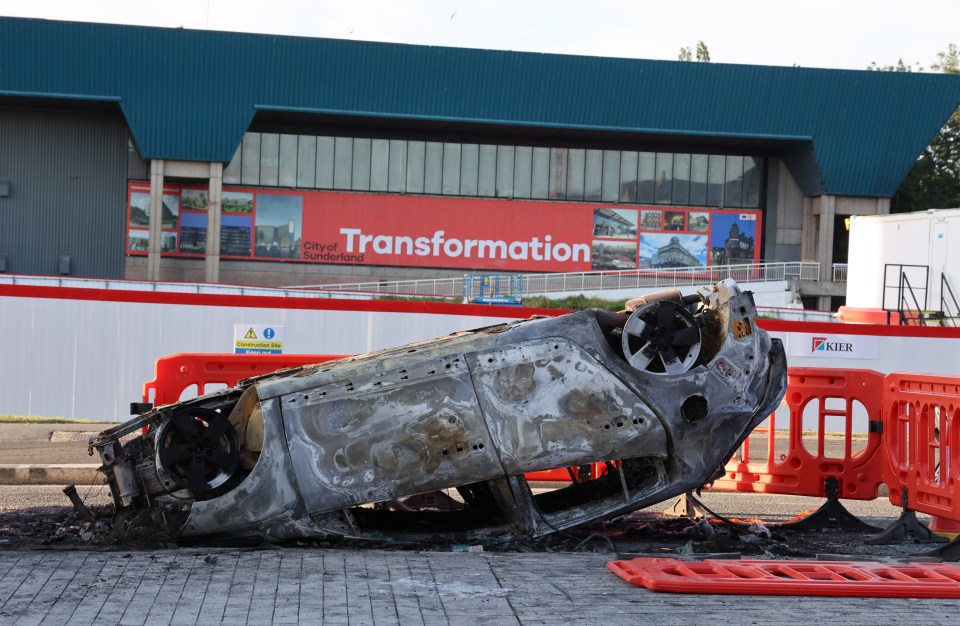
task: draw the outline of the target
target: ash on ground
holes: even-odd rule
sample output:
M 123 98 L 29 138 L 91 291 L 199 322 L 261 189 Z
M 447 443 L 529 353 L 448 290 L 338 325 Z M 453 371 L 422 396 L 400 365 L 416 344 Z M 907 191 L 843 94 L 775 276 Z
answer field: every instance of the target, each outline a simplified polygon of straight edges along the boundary
M 932 550 L 936 545 L 908 540 L 887 545 L 872 545 L 865 542 L 871 533 L 838 529 L 800 530 L 786 526 L 755 521 L 730 523 L 725 521 L 676 517 L 642 510 L 601 523 L 561 532 L 539 540 L 489 541 L 473 546 L 378 543 L 350 541 L 288 542 L 282 545 L 312 548 L 338 547 L 393 549 L 520 552 L 565 552 L 586 551 L 611 554 L 614 558 L 642 555 L 703 557 L 710 555 L 733 556 L 739 554 L 746 558 L 815 558 L 819 555 L 847 555 L 861 560 L 878 559 L 905 559 Z M 184 511 L 170 510 L 159 516 L 142 515 L 120 520 L 113 519 L 113 506 L 91 506 L 96 522 L 83 522 L 71 507 L 36 507 L 0 513 L 0 549 L 51 549 L 150 550 L 179 547 L 172 533 L 185 519 Z M 205 542 L 198 544 L 208 547 L 236 547 L 234 542 Z

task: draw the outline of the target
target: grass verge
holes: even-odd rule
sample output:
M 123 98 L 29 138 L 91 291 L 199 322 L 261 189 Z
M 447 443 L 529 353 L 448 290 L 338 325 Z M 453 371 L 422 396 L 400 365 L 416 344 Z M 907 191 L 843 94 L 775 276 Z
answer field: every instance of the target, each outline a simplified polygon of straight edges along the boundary
M 104 424 L 113 422 L 109 422 L 79 419 L 71 419 L 59 417 L 44 417 L 32 416 L 10 415 L 0 415 L 0 424 L 9 423 L 51 424 Z

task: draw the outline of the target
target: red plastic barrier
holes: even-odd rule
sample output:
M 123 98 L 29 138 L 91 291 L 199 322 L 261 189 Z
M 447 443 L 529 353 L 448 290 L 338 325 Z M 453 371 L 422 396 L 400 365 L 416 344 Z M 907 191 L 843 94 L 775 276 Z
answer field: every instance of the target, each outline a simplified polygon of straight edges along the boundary
M 884 408 L 884 449 L 882 469 L 884 480 L 888 484 L 890 501 L 897 506 L 903 506 L 901 490 L 906 488 L 908 509 L 960 522 L 960 494 L 957 489 L 960 472 L 960 377 L 952 377 L 895 373 L 887 377 L 883 396 Z
M 843 370 L 793 367 L 788 370 L 788 386 L 785 403 L 789 411 L 786 425 L 778 424 L 777 413 L 769 417 L 769 425 L 758 428 L 725 466 L 726 474 L 714 482 L 712 488 L 719 490 L 824 497 L 825 478 L 835 477 L 839 480 L 841 498 L 868 500 L 877 498 L 879 485 L 883 482 L 881 470 L 881 434 L 873 426 L 867 436 L 866 447 L 855 451 L 853 447 L 853 417 L 858 402 L 872 426 L 880 421 L 883 374 L 870 370 Z M 842 450 L 840 456 L 830 455 L 826 445 L 827 418 L 837 418 L 843 421 Z M 816 412 L 818 426 L 814 441 L 812 435 L 804 437 L 803 422 L 805 410 Z
M 155 379 L 143 384 L 143 402 L 150 402 L 157 406 L 178 402 L 184 390 L 196 384 L 198 396 L 206 393 L 208 386 L 232 387 L 240 380 L 273 372 L 279 369 L 329 361 L 340 358 L 344 355 L 250 354 L 182 353 L 159 358 L 155 363 Z
M 694 562 L 656 558 L 639 558 L 630 560 L 609 562 L 606 567 L 627 582 L 653 590 L 682 593 L 697 593 L 759 595 L 909 598 L 960 598 L 960 566 L 941 563 L 913 563 L 902 565 L 868 562 L 832 562 L 789 560 L 708 560 Z

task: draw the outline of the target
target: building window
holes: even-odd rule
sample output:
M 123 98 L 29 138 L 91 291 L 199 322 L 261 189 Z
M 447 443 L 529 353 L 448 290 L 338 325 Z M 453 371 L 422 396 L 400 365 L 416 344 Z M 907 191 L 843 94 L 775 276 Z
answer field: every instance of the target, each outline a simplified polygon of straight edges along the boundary
M 671 204 L 672 200 L 673 174 L 673 153 L 656 153 L 656 163 L 655 194 L 654 201 L 658 204 Z
M 464 196 L 478 196 L 479 154 L 479 145 L 475 144 L 466 144 L 461 146 L 460 155 L 460 180 L 459 189 L 457 193 Z
M 721 155 L 710 155 L 708 158 L 708 177 L 707 206 L 716 207 L 723 205 L 723 194 L 725 178 L 725 157 Z
M 260 166 L 260 184 L 266 186 L 278 186 L 279 182 L 279 158 L 280 138 L 279 134 L 263 133 L 261 137 Z
M 479 197 L 547 199 L 625 204 L 743 208 L 763 208 L 764 159 L 754 156 L 625 151 L 578 148 L 523 146 L 319 136 L 248 132 L 224 172 L 225 184 Z
M 424 193 L 425 185 L 425 176 L 426 146 L 425 142 L 415 141 L 410 141 L 408 144 L 406 178 L 406 191 L 409 193 Z
M 278 182 L 279 186 L 292 188 L 297 186 L 298 139 L 298 135 L 282 134 L 279 139 Z
M 639 155 L 639 170 L 638 174 L 639 180 L 637 200 L 638 204 L 652 204 L 655 200 L 656 174 L 656 156 L 654 153 L 642 152 Z
M 727 156 L 726 161 L 726 170 L 723 206 L 728 207 L 742 207 L 742 190 L 743 160 L 743 156 Z
M 311 136 L 300 136 L 297 151 L 297 175 L 296 186 L 302 188 L 311 188 L 316 186 L 316 168 L 317 146 L 317 137 Z
M 478 186 L 477 195 L 483 197 L 492 197 L 497 195 L 498 185 L 497 183 L 499 163 L 498 158 L 498 147 L 494 145 L 479 145 L 478 172 Z
M 676 154 L 674 157 L 673 187 L 672 204 L 677 205 L 686 205 L 690 204 L 690 180 L 691 158 L 690 154 Z
M 388 186 L 388 191 L 397 193 L 401 193 L 407 191 L 407 142 L 402 140 L 390 140 L 389 145 Z
M 707 206 L 707 189 L 708 159 L 707 155 L 699 155 L 695 154 L 691 156 L 690 173 L 690 194 L 689 201 L 691 205 L 698 206 Z
M 601 198 L 602 178 L 603 172 L 603 151 L 599 150 L 585 150 L 585 157 L 584 188 L 583 195 L 583 199 L 589 201 L 599 201 Z
M 381 139 L 376 139 L 371 142 L 370 177 L 369 182 L 371 191 L 376 191 L 383 192 L 388 191 L 389 163 L 390 141 Z
M 424 166 L 424 180 L 423 193 L 437 195 L 441 194 L 444 160 L 444 155 L 443 144 L 438 142 L 427 142 Z
M 609 203 L 615 203 L 619 201 L 620 193 L 620 186 L 619 181 L 621 154 L 619 151 L 605 150 L 603 154 L 602 177 L 602 184 L 601 201 Z
M 332 189 L 334 185 L 335 142 L 334 137 L 317 137 L 317 144 L 316 171 L 316 187 L 322 189 Z
M 333 187 L 336 189 L 347 190 L 351 189 L 352 183 L 353 159 L 353 138 L 337 137 L 334 144 L 334 168 Z
M 358 191 L 367 191 L 370 189 L 371 167 L 371 159 L 372 143 L 370 139 L 358 138 L 353 140 L 352 167 L 352 175 L 349 188 Z

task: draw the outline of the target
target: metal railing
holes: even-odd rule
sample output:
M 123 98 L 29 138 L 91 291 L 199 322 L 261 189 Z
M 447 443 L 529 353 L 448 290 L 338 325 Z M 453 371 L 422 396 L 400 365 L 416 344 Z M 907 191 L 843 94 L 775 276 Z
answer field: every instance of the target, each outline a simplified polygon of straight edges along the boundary
M 960 307 L 955 296 L 945 273 L 941 271 L 941 306 L 940 310 L 941 314 L 941 326 L 958 326 L 957 322 L 960 317 Z
M 0 274 L 0 285 L 10 285 L 77 288 L 128 291 L 145 291 L 163 293 L 258 296 L 322 299 L 351 297 L 368 299 L 372 297 L 370 293 L 350 294 L 341 292 L 333 293 L 324 291 L 203 283 L 183 283 L 140 281 L 113 279 L 98 279 L 67 277 Z
M 284 297 L 321 299 L 332 298 L 351 298 L 368 299 L 378 295 L 444 298 L 461 301 L 464 291 L 464 277 L 396 281 L 385 281 L 274 288 L 204 283 L 183 283 L 0 274 L 0 284 L 174 293 Z M 727 278 L 742 282 L 768 282 L 792 279 L 819 280 L 819 262 L 780 262 L 694 268 L 690 267 L 601 272 L 534 274 L 521 275 L 522 295 L 527 296 L 550 293 L 638 289 L 711 284 Z M 475 274 L 474 292 L 478 290 L 483 274 Z
M 620 271 L 532 274 L 522 275 L 522 296 L 564 292 L 578 292 L 711 284 L 730 277 L 739 282 L 767 282 L 794 279 L 819 281 L 819 262 L 779 262 L 722 266 L 645 269 Z M 458 298 L 463 297 L 463 278 L 450 278 L 327 284 L 286 288 L 330 292 L 374 293 L 383 295 Z M 481 280 L 479 273 L 474 280 Z
M 848 263 L 835 263 L 832 265 L 833 279 L 834 282 L 847 282 Z

